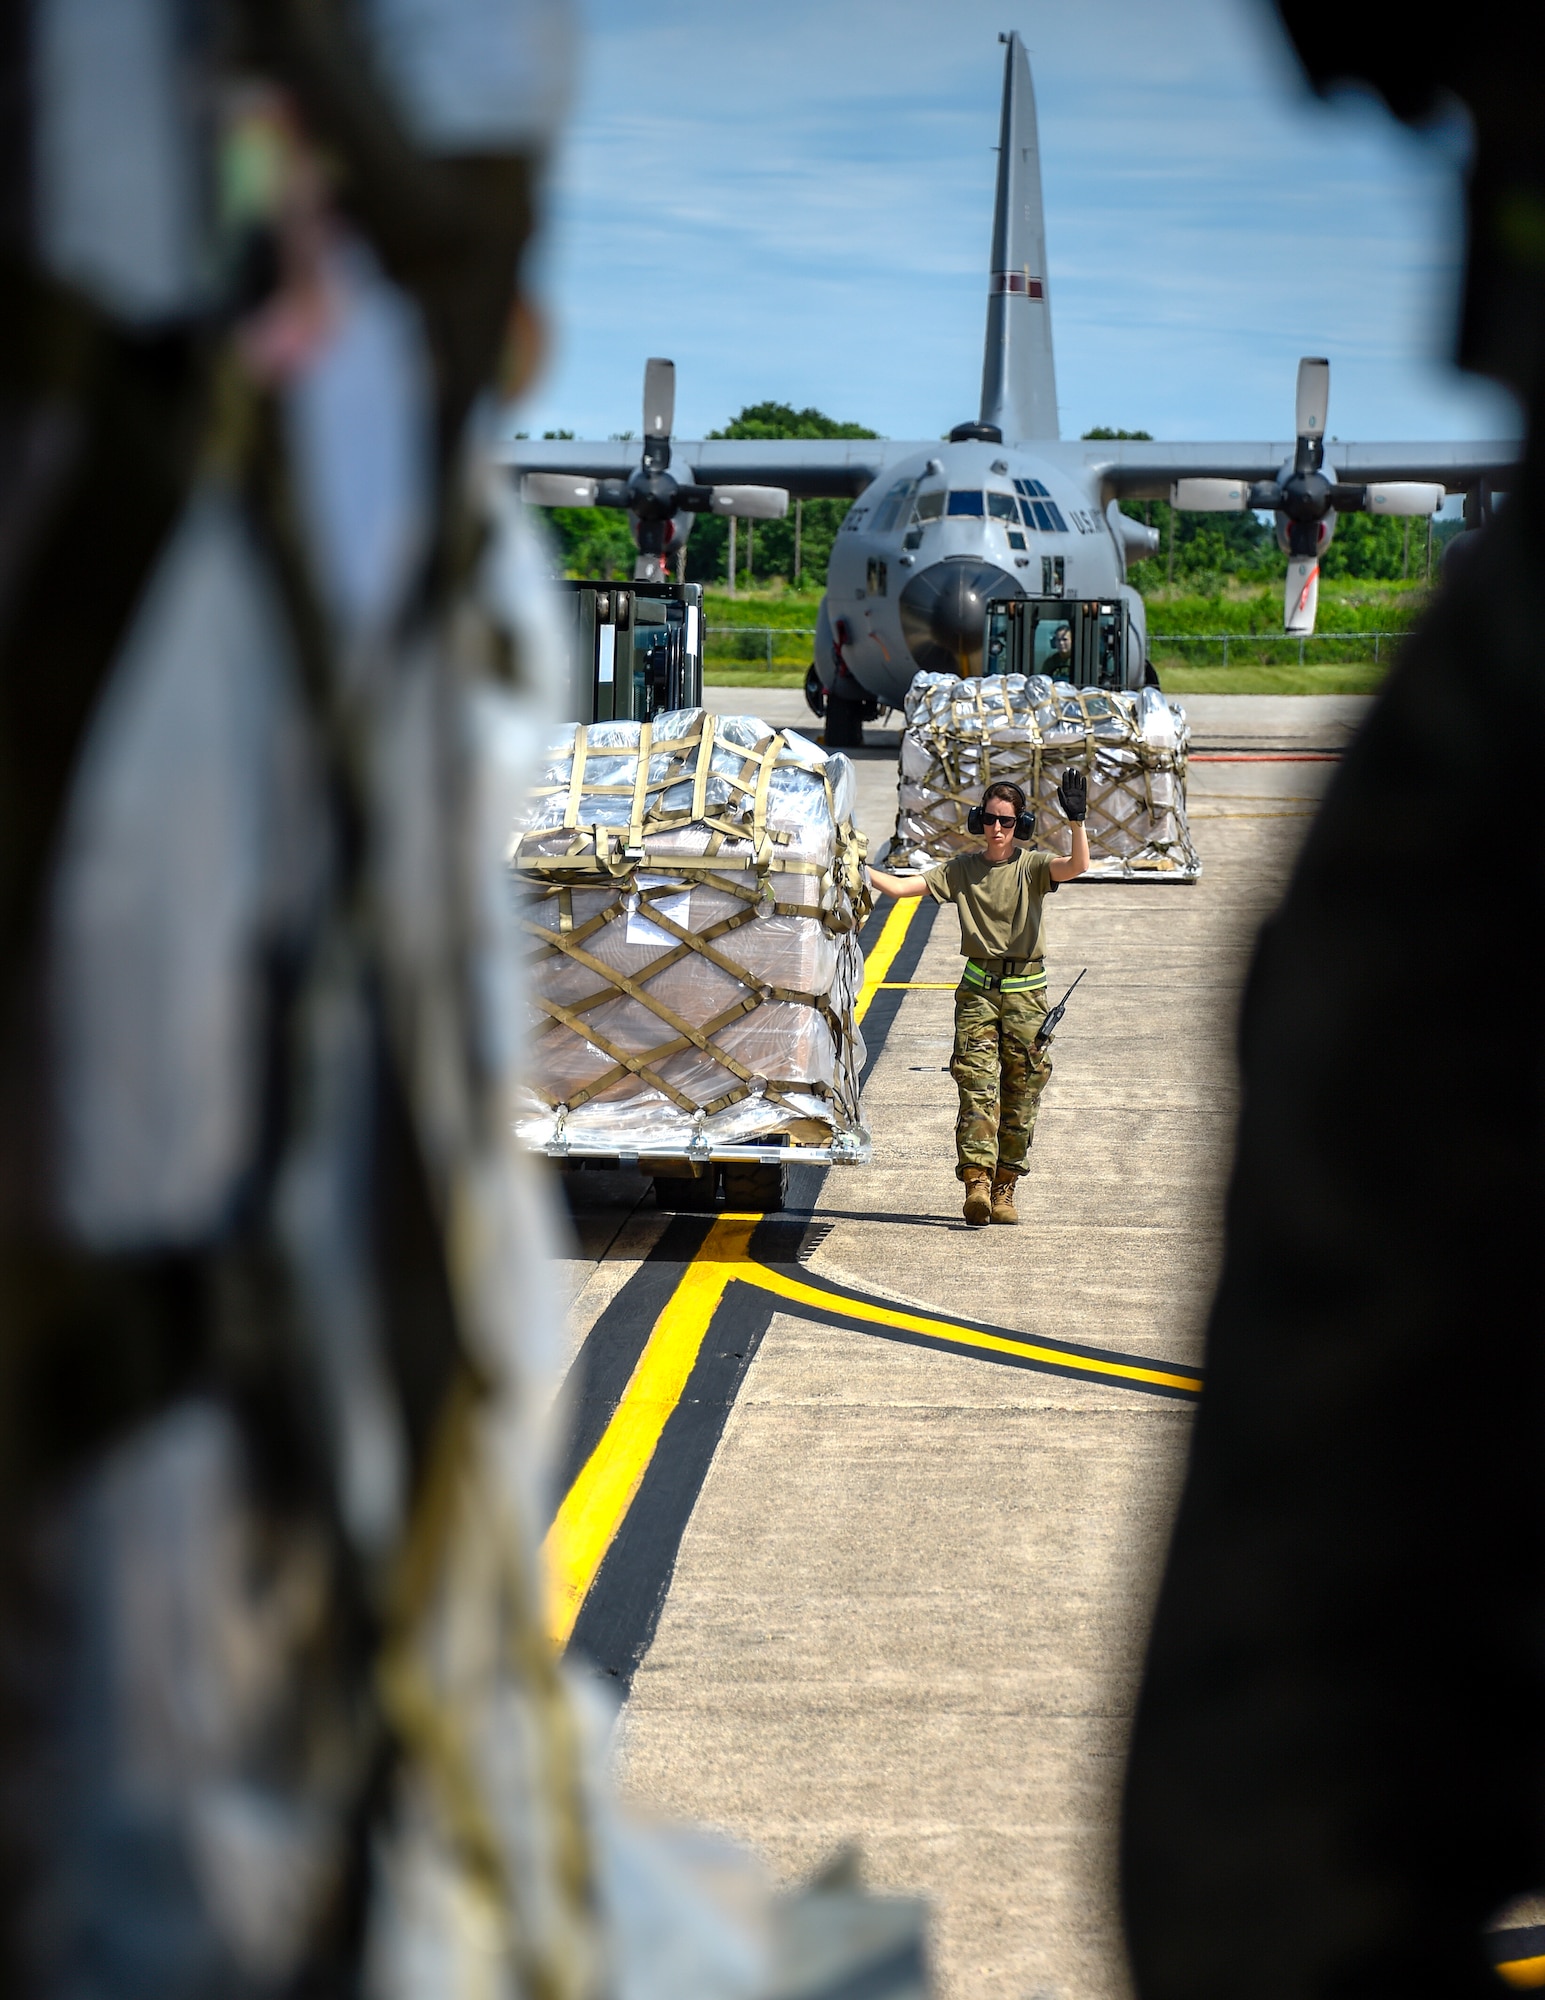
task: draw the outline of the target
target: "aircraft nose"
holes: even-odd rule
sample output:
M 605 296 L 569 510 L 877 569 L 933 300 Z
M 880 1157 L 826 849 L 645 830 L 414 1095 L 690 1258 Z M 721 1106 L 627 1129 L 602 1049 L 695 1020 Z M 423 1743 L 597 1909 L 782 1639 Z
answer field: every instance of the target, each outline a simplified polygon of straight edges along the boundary
M 899 606 L 903 636 L 917 668 L 924 671 L 954 673 L 964 677 L 980 675 L 987 601 L 1024 594 L 1020 585 L 1008 572 L 985 560 L 965 557 L 948 559 L 930 566 L 909 580 L 901 594 Z

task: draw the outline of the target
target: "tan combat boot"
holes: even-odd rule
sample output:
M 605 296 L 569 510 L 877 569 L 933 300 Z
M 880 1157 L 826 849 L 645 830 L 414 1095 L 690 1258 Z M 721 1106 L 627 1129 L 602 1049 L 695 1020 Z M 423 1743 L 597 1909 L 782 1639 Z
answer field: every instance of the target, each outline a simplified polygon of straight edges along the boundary
M 963 1176 L 966 1192 L 963 1213 L 966 1223 L 972 1227 L 986 1226 L 992 1218 L 992 1176 L 986 1169 L 967 1168 Z
M 1018 1174 L 1013 1171 L 999 1170 L 993 1177 L 990 1213 L 991 1222 L 995 1224 L 1017 1224 L 1018 1220 L 1014 1197 Z

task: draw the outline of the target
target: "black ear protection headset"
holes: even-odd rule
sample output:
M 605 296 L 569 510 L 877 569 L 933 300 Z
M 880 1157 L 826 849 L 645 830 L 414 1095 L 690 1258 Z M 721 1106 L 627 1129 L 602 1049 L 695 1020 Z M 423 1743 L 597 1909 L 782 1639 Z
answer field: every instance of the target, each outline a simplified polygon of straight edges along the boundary
M 1016 785 L 1009 785 L 1005 788 L 1012 792 L 1017 818 L 1015 832 L 1016 841 L 1029 842 L 1035 836 L 1035 816 L 1026 810 L 1025 793 Z M 969 809 L 967 823 L 968 831 L 973 835 L 982 835 L 985 831 L 985 807 L 988 801 L 984 798 L 982 802 Z

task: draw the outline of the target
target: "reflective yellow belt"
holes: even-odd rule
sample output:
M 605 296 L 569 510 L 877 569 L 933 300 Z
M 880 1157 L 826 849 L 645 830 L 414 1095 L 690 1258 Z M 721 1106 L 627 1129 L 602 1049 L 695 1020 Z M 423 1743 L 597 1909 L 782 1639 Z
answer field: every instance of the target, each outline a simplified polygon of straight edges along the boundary
M 980 990 L 996 990 L 1009 993 L 1044 989 L 1048 980 L 1043 966 L 1025 975 L 992 975 L 976 960 L 968 959 L 964 966 L 963 983 Z

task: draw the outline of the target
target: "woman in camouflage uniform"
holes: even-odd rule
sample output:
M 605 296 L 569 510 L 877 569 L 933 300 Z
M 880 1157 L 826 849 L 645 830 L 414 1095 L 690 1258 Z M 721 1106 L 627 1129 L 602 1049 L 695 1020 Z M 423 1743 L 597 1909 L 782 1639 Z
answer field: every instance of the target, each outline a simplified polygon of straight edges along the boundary
M 875 889 L 897 899 L 931 893 L 937 902 L 955 902 L 961 922 L 961 949 L 966 961 L 955 1004 L 955 1036 L 951 1070 L 959 1091 L 957 1175 L 965 1185 L 964 1217 L 969 1226 L 1018 1222 L 1013 1193 L 1031 1143 L 1039 1097 L 1052 1071 L 1049 1056 L 1034 1041 L 1047 1009 L 1042 916 L 1044 897 L 1090 865 L 1086 834 L 1087 784 L 1083 772 L 1070 769 L 1058 786 L 1058 801 L 1071 824 L 1071 852 L 1067 859 L 1015 845 L 1034 836 L 1023 791 L 1011 783 L 992 783 L 967 820 L 971 831 L 985 836 L 982 853 L 957 856 L 922 875 L 902 878 L 871 869 L 868 878 Z

